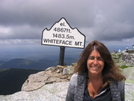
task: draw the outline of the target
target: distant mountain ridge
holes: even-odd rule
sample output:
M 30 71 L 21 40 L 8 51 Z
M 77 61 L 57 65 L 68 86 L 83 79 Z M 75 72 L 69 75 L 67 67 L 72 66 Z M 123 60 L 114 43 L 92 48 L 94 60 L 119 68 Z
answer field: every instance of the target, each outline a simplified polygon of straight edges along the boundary
M 4 63 L 5 62 L 0 60 L 0 65 Z
M 35 70 L 31 69 L 33 70 L 27 69 L 19 69 L 14 68 L 10 69 L 0 69 L 0 95 L 5 95 L 14 93 L 20 91 L 21 89 L 22 84 L 23 84 L 30 74 L 33 74 L 38 72 L 41 70 Z
M 57 66 L 59 61 L 58 59 L 53 59 L 55 60 L 51 59 L 53 60 L 49 60 L 45 58 L 39 59 L 38 61 L 27 59 L 19 58 L 15 58 L 17 59 L 13 59 L 9 61 L 3 62 L 5 61 L 0 61 L 0 68 L 14 68 L 29 69 L 44 70 L 49 67 L 52 66 Z M 77 59 L 68 57 L 64 59 L 65 64 L 70 65 L 72 64 L 70 63 L 73 63 L 77 61 Z

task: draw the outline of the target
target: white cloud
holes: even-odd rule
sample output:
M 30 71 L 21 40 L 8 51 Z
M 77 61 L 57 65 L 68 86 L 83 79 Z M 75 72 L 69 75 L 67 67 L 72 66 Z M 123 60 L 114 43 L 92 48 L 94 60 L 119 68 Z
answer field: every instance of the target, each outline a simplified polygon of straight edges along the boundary
M 0 38 L 6 37 L 5 38 L 11 35 L 12 35 L 12 31 L 10 27 L 6 27 L 0 26 Z
M 0 40 L 0 45 L 1 47 L 5 46 L 3 47 L 8 46 L 17 45 L 20 46 L 18 45 L 24 46 L 28 46 L 33 45 L 34 46 L 41 45 L 41 40 L 37 39 L 7 39 L 5 40 Z
M 1 36 L 0 34 L 0 39 L 3 39 L 1 40 L 6 39 L 40 39 L 41 38 L 41 34 L 43 29 L 40 28 L 35 26 L 33 27 L 34 26 L 24 25 L 19 25 L 21 26 L 17 25 L 19 26 L 13 26 L 9 27 L 3 26 L 5 27 L 0 27 L 0 32 Z

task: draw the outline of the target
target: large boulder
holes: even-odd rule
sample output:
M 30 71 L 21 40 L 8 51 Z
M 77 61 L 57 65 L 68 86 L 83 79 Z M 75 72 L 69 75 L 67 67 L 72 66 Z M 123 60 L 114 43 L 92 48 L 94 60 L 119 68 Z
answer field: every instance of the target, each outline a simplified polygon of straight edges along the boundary
M 15 93 L 11 95 L 5 95 L 7 96 L 0 95 L 0 101 L 65 101 L 65 99 L 67 91 L 68 85 L 70 83 L 66 82 L 60 82 L 62 83 L 57 83 L 45 85 L 39 89 L 38 90 L 30 91 L 31 92 L 22 91 Z
M 48 68 L 44 71 L 43 71 L 33 74 L 32 73 L 24 83 L 22 86 L 21 90 L 24 91 L 32 91 L 38 89 L 47 84 L 55 83 L 60 82 L 66 82 L 70 80 L 71 76 L 73 73 L 73 68 L 75 67 L 71 66 L 58 66 L 54 67 L 50 67 Z
M 68 75 L 73 74 L 74 70 L 74 67 L 73 66 L 69 66 L 63 69 L 63 75 Z

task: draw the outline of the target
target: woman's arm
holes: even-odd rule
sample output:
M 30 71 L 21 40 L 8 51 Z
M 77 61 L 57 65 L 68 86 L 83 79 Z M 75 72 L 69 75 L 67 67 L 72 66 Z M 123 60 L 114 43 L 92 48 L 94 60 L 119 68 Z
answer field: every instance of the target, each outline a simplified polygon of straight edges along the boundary
M 118 88 L 120 92 L 121 101 L 125 101 L 125 82 L 124 81 L 120 81 L 119 83 L 118 81 Z
M 77 84 L 77 77 L 78 75 L 77 74 L 73 74 L 70 81 L 67 93 L 66 97 L 66 101 L 74 101 L 74 92 L 76 88 Z
M 74 101 L 74 87 L 71 85 L 69 85 L 66 97 L 66 101 Z

